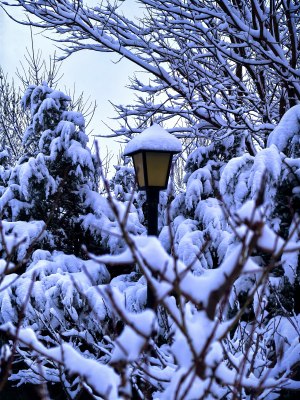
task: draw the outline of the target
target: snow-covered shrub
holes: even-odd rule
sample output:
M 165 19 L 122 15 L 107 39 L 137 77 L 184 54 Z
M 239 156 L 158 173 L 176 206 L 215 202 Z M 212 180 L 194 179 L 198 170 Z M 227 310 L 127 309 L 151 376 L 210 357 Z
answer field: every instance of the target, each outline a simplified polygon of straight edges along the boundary
M 0 329 L 8 334 L 20 338 L 16 349 L 30 368 L 18 371 L 10 378 L 23 382 L 62 381 L 68 396 L 73 399 L 80 391 L 82 381 L 94 395 L 105 399 L 142 398 L 147 392 L 150 399 L 171 399 L 244 398 L 273 399 L 280 398 L 280 390 L 299 389 L 299 382 L 292 379 L 299 357 L 298 316 L 269 316 L 268 299 L 271 269 L 261 265 L 253 253 L 263 251 L 270 254 L 274 262 L 284 246 L 288 255 L 298 250 L 297 242 L 280 238 L 266 223 L 264 207 L 251 200 L 231 216 L 236 236 L 228 247 L 222 263 L 217 268 L 203 270 L 199 276 L 181 261 L 167 254 L 157 239 L 152 237 L 125 235 L 128 248 L 118 255 L 104 255 L 95 257 L 93 261 L 83 261 L 61 253 L 35 252 L 29 269 L 1 295 L 2 304 L 8 289 L 18 308 L 23 304 L 30 290 L 30 299 L 26 308 L 22 327 L 17 333 L 11 322 L 18 318 L 13 308 Z M 239 306 L 231 316 L 227 313 L 236 301 L 237 282 L 242 278 L 246 281 L 250 275 L 252 281 L 248 286 L 247 301 L 253 301 L 253 316 L 251 320 L 243 321 L 244 309 Z M 103 264 L 123 264 L 136 263 L 144 275 L 132 274 L 114 278 L 108 286 L 105 282 L 108 276 Z M 150 310 L 144 311 L 146 293 L 145 278 L 151 286 L 158 304 L 156 314 Z M 99 379 L 104 380 L 100 386 Z
M 269 137 L 267 148 L 258 152 L 255 157 L 245 155 L 233 159 L 225 166 L 220 183 L 220 191 L 226 205 L 232 210 L 238 209 L 247 199 L 262 197 L 260 201 L 265 205 L 264 216 L 269 226 L 286 240 L 299 241 L 299 184 L 300 180 L 299 171 L 299 152 L 293 143 L 299 133 L 300 129 L 298 118 L 299 106 L 295 106 L 288 111 L 279 124 Z M 270 270 L 269 297 L 270 301 L 268 307 L 271 314 L 296 312 L 300 310 L 297 292 L 299 285 L 300 274 L 299 265 L 299 256 L 298 252 L 287 253 L 284 247 L 281 252 L 277 254 L 278 260 Z M 270 264 L 270 256 L 262 251 L 255 255 L 261 266 L 267 268 Z
M 104 254 L 96 248 L 90 260 L 79 258 L 75 251 L 67 255 L 59 249 L 37 249 L 27 261 L 25 271 L 19 276 L 4 263 L 0 290 L 1 330 L 12 339 L 12 348 L 23 362 L 15 365 L 10 380 L 20 383 L 60 383 L 69 399 L 75 399 L 83 389 L 88 390 L 92 398 L 115 399 L 149 398 L 162 399 L 280 399 L 300 389 L 299 378 L 299 265 L 298 154 L 286 157 L 272 134 L 267 148 L 252 156 L 243 153 L 227 139 L 223 147 L 210 144 L 190 155 L 186 172 L 186 191 L 178 194 L 172 202 L 168 211 L 171 225 L 161 230 L 161 243 L 157 238 L 144 236 L 137 214 L 126 198 L 123 205 L 112 194 L 106 199 L 91 188 L 81 187 L 82 214 L 77 217 L 84 230 L 100 238 L 110 254 Z M 48 235 L 47 220 L 39 224 L 29 213 L 31 221 L 3 221 L 2 255 L 7 258 L 18 237 L 23 239 L 15 250 L 20 258 L 37 240 L 32 231 L 40 227 L 42 238 Z M 156 310 L 145 310 L 148 284 L 156 301 Z M 51 155 L 41 153 L 16 167 L 30 162 L 34 164 L 39 157 L 47 161 Z M 111 280 L 108 269 L 113 266 L 121 272 Z M 8 190 L 2 207 L 11 206 Z M 129 265 L 132 272 L 121 274 L 123 267 Z M 224 150 L 221 156 L 213 153 L 218 146 Z M 237 152 L 230 158 L 230 148 Z

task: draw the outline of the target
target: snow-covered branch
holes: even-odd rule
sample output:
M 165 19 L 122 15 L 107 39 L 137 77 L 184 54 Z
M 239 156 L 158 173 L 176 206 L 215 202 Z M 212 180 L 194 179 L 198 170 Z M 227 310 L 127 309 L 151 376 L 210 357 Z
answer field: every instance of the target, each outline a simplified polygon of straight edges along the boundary
M 226 0 L 197 2 L 140 0 L 136 3 L 142 7 L 140 18 L 129 20 L 122 12 L 124 5 L 106 3 L 93 7 L 86 6 L 80 1 L 61 1 L 35 2 L 20 0 L 11 3 L 24 9 L 30 19 L 21 22 L 54 31 L 58 34 L 58 44 L 64 44 L 65 58 L 75 52 L 86 49 L 103 52 L 115 52 L 149 73 L 150 83 L 144 83 L 139 79 L 134 79 L 132 88 L 141 94 L 139 104 L 118 109 L 119 118 L 124 120 L 127 133 L 131 133 L 148 120 L 167 121 L 170 127 L 177 125 L 184 127 L 195 137 L 200 134 L 215 137 L 231 132 L 240 137 L 245 135 L 248 152 L 255 154 L 257 146 L 264 147 L 267 135 L 286 110 L 298 102 L 300 94 L 298 56 L 298 40 L 299 6 L 293 1 L 288 3 L 272 0 L 268 6 L 261 2 L 239 2 Z M 2 2 L 6 12 L 11 12 L 6 2 Z M 139 115 L 139 123 L 130 117 Z

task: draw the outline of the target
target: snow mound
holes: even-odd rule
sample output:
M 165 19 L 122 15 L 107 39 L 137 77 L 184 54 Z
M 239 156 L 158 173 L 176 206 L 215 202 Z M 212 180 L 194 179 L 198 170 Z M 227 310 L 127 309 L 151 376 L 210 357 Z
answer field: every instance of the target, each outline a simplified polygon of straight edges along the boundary
M 177 153 L 182 151 L 181 143 L 179 140 L 157 124 L 153 124 L 153 125 L 131 140 L 126 146 L 124 151 L 124 155 L 129 155 L 133 153 L 137 152 L 141 150 L 147 150 L 154 151 L 152 150 L 161 151 L 172 152 Z

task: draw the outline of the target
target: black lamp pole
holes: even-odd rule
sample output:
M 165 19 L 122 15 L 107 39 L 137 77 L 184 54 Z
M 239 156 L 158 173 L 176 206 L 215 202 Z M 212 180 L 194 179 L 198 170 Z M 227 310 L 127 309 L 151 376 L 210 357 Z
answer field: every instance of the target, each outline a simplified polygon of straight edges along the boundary
M 147 188 L 146 192 L 147 198 L 148 225 L 148 235 L 158 236 L 158 213 L 159 193 L 159 189 L 155 188 Z M 154 309 L 155 305 L 155 297 L 148 282 L 147 287 L 147 307 L 153 309 Z

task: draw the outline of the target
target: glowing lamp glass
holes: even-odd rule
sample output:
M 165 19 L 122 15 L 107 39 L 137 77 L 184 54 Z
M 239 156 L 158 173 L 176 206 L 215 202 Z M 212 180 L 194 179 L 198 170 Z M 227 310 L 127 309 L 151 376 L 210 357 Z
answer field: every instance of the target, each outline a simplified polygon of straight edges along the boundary
M 141 189 L 155 188 L 161 190 L 166 189 L 170 172 L 171 165 L 173 153 L 172 152 L 154 151 L 141 151 L 132 155 L 138 185 L 140 190 Z

